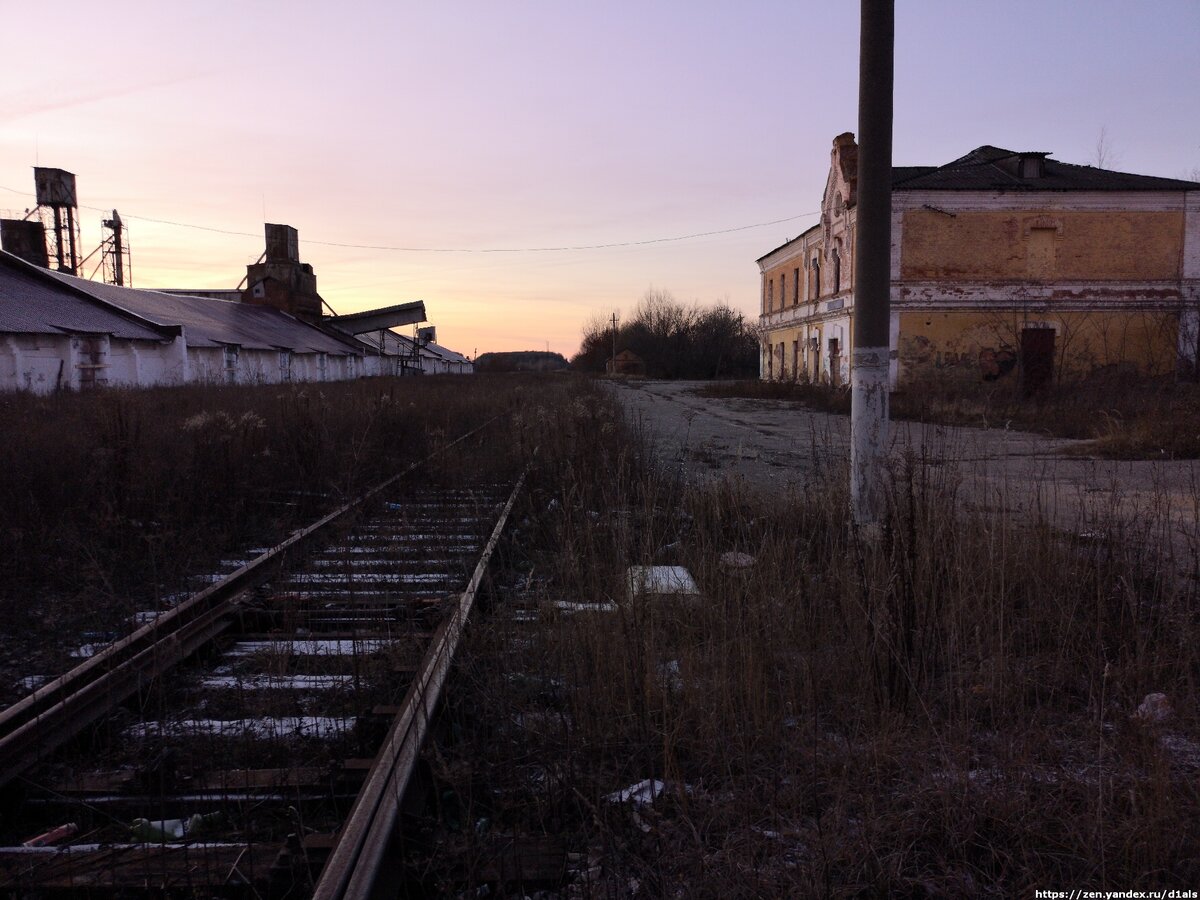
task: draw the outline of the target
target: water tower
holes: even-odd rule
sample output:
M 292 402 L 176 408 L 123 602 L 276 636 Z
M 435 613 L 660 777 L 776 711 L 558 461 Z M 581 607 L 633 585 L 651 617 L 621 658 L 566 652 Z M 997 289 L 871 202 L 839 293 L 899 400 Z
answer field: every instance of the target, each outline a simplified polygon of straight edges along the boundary
M 59 271 L 74 275 L 78 273 L 80 244 L 75 175 L 64 170 L 52 168 L 34 167 L 37 204 L 47 236 L 47 246 L 49 257 Z

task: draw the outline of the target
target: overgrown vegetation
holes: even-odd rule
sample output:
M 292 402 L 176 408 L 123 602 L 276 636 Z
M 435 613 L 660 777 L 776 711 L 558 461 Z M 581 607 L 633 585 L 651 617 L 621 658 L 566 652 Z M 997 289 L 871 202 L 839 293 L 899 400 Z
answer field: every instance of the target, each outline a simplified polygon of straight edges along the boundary
M 651 289 L 644 295 L 627 321 L 618 320 L 615 337 L 615 352 L 632 351 L 644 363 L 646 376 L 666 378 L 746 377 L 756 373 L 758 364 L 758 339 L 742 314 L 726 304 L 718 304 L 709 308 L 687 307 L 676 300 L 669 292 Z M 585 326 L 580 351 L 572 358 L 571 366 L 578 371 L 603 372 L 614 351 L 614 330 L 612 321 L 597 317 Z
M 3 457 L 6 622 L 19 631 L 45 616 L 45 633 L 56 637 L 63 605 L 25 589 L 46 582 L 79 605 L 113 599 L 148 571 L 186 568 L 311 512 L 498 414 L 504 427 L 460 458 L 461 477 L 506 477 L 537 448 L 537 464 L 517 511 L 507 561 L 520 589 L 492 596 L 492 618 L 476 621 L 450 702 L 450 726 L 431 755 L 443 845 L 469 862 L 520 834 L 553 836 L 579 854 L 570 897 L 1021 896 L 1042 888 L 1188 888 L 1200 879 L 1200 658 L 1196 585 L 1180 575 L 1187 561 L 1147 556 L 1131 548 L 1171 547 L 1165 523 L 1144 517 L 1135 536 L 1106 521 L 1083 521 L 1067 536 L 1045 523 L 962 503 L 957 471 L 912 454 L 896 462 L 883 540 L 865 543 L 847 526 L 845 473 L 822 458 L 803 496 L 764 498 L 727 485 L 696 491 L 654 468 L 607 393 L 581 378 L 368 381 L 359 384 L 5 398 L 0 408 L 12 437 Z M 696 577 L 699 598 L 629 597 L 627 566 L 680 563 Z M 654 802 L 618 801 L 613 794 L 648 778 L 664 783 Z M 487 870 L 451 864 L 455 891 L 488 880 Z
M 1045 888 L 1171 889 L 1196 883 L 1200 840 L 1200 699 L 1195 586 L 1180 580 L 1171 562 L 1142 557 L 1128 547 L 1154 545 L 1155 523 L 1127 545 L 1110 523 L 1080 522 L 1086 538 L 1067 537 L 1040 522 L 966 509 L 955 472 L 911 455 L 896 466 L 884 538 L 866 544 L 847 526 L 845 473 L 831 470 L 801 496 L 764 499 L 727 486 L 693 493 L 644 464 L 635 442 L 625 451 L 596 449 L 617 425 L 617 413 L 590 405 L 576 410 L 539 410 L 548 456 L 524 508 L 526 602 L 540 612 L 535 623 L 502 608 L 475 632 L 469 694 L 457 694 L 456 721 L 469 738 L 441 751 L 437 771 L 469 823 L 454 838 L 466 856 L 496 836 L 546 832 L 566 836 L 583 870 L 571 897 L 1026 896 Z M 700 586 L 700 598 L 629 598 L 625 567 L 646 564 L 686 564 Z M 666 785 L 654 803 L 615 802 L 613 794 L 648 778 Z M 746 569 L 720 562 L 732 550 L 753 557 Z
M 1200 384 L 1167 379 L 1127 377 L 1098 377 L 1057 384 L 1030 398 L 1021 397 L 1011 384 L 961 384 L 929 380 L 907 384 L 891 396 L 890 413 L 893 418 L 941 424 L 989 428 L 1008 428 L 1089 441 L 1079 451 L 1115 459 L 1200 459 Z M 698 390 L 704 396 L 795 401 L 824 412 L 849 414 L 850 388 L 801 381 L 752 381 L 709 383 Z
M 528 379 L 469 379 L 449 377 L 267 386 L 203 386 L 54 395 L 7 394 L 0 397 L 0 428 L 6 436 L 0 452 L 0 608 L 8 639 L 0 654 L 0 677 L 28 664 L 29 647 L 58 654 L 44 665 L 65 669 L 67 650 L 87 640 L 105 640 L 128 625 L 130 614 L 171 602 L 170 596 L 197 585 L 185 579 L 213 572 L 222 558 L 265 545 L 473 428 L 497 417 L 496 430 L 485 433 L 487 449 L 451 454 L 438 466 L 460 464 L 475 477 L 508 477 L 518 469 L 517 450 L 501 428 L 532 389 Z

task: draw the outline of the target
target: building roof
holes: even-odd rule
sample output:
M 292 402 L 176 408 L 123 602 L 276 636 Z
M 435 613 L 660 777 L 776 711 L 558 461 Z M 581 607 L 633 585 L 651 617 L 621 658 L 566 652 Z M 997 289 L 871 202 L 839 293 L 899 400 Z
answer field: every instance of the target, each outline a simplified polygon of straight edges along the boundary
M 447 362 L 457 364 L 471 364 L 471 361 L 461 354 L 438 344 L 432 342 L 422 345 L 422 351 L 427 351 Z
M 415 301 L 383 308 L 330 317 L 325 320 L 328 325 L 349 334 L 361 334 L 380 329 L 386 329 L 398 326 L 426 321 L 426 312 L 422 301 Z
M 821 223 L 818 222 L 794 238 L 790 239 L 777 247 L 769 251 L 755 261 L 760 262 L 764 259 L 780 250 L 785 248 L 798 241 L 810 233 L 817 230 L 821 227 Z
M 322 352 L 345 355 L 355 352 L 349 344 L 274 308 L 197 296 L 185 296 L 99 283 L 47 270 L 42 270 L 55 279 L 104 303 L 164 327 L 183 326 L 188 346 L 209 346 L 238 345 L 246 349 L 286 349 L 296 352 Z
M 1022 190 L 1045 191 L 1179 191 L 1200 190 L 1200 183 L 1175 179 L 1124 173 L 1088 166 L 1071 164 L 1049 159 L 1046 152 L 1024 151 L 1020 152 L 984 145 L 945 165 L 934 167 L 906 167 L 893 169 L 893 190 Z M 1041 157 L 1044 161 L 1044 173 L 1038 177 L 1021 177 L 1017 172 L 1016 162 L 1023 157 Z
M 46 277 L 47 271 L 24 261 L 4 251 L 0 251 L 0 332 L 29 334 L 70 333 L 108 334 L 116 338 L 159 341 L 171 338 L 172 330 L 159 327 L 138 317 L 94 303 L 85 295 Z
M 357 343 L 365 347 L 367 352 L 372 355 L 377 355 L 381 353 L 385 356 L 416 357 L 412 340 L 391 330 L 384 329 L 374 332 L 355 335 L 352 339 Z M 383 343 L 382 350 L 380 346 L 381 334 Z

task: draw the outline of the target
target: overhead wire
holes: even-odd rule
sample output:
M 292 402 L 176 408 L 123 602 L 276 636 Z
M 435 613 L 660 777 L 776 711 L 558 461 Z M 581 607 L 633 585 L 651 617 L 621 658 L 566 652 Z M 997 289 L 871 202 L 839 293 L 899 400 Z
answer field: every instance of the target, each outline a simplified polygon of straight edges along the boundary
M 421 247 L 394 245 L 376 245 L 309 239 L 304 240 L 306 244 L 339 248 L 389 252 L 430 253 L 534 253 L 584 251 L 662 244 L 722 235 L 781 224 L 820 214 L 818 210 L 768 221 L 676 236 L 592 244 L 508 248 L 502 247 L 473 248 L 469 247 Z M 255 238 L 261 236 L 254 233 L 156 218 L 134 214 L 124 214 L 125 218 L 175 227 L 189 228 L 214 233 Z M 0 185 L 0 189 L 24 196 L 33 196 L 26 192 Z M 81 208 L 105 213 L 109 210 L 83 204 Z

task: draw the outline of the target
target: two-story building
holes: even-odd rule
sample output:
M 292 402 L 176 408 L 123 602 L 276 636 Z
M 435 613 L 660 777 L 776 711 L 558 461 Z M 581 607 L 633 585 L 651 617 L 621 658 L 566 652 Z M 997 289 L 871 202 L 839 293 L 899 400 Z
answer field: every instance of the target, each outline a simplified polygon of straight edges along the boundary
M 1020 380 L 1029 391 L 1062 373 L 1085 375 L 1102 368 L 1158 374 L 1195 370 L 1200 324 L 1200 183 L 1116 172 L 1051 160 L 1047 152 L 1015 152 L 985 145 L 943 166 L 903 167 L 893 169 L 891 304 L 891 385 L 923 379 Z M 856 211 L 857 149 L 852 133 L 835 138 L 819 224 L 758 259 L 762 282 L 762 378 L 805 378 L 838 384 L 848 382 L 854 301 L 853 266 Z

